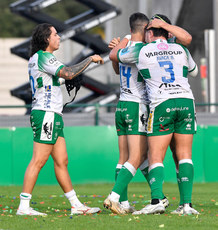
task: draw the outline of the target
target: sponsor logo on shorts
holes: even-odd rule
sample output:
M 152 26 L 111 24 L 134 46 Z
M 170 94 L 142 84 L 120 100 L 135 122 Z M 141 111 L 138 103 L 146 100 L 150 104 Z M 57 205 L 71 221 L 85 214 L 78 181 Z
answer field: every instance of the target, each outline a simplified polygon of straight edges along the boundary
M 187 124 L 186 126 L 186 130 L 191 130 L 191 124 Z
M 128 118 L 130 117 L 129 116 L 131 115 L 127 114 L 126 113 L 126 117 L 125 122 L 128 123 L 132 123 L 133 120 Z
M 165 128 L 161 123 L 160 126 L 159 132 L 160 131 L 161 132 L 170 130 L 168 129 L 170 128 Z
M 168 113 L 172 111 L 172 112 L 175 111 L 182 111 L 187 110 L 185 111 L 189 110 L 189 107 L 176 107 L 172 108 L 168 108 L 167 107 L 166 112 L 168 112 Z
M 192 122 L 193 119 L 191 117 L 191 113 L 189 113 L 187 118 L 184 119 L 184 121 L 188 122 Z
M 128 125 L 128 131 L 132 131 L 132 126 L 130 125 Z
M 127 108 L 122 108 L 124 109 L 118 108 L 116 108 L 116 111 L 121 112 L 127 111 Z
M 169 117 L 160 117 L 159 120 L 160 122 L 164 122 L 166 120 L 171 118 Z

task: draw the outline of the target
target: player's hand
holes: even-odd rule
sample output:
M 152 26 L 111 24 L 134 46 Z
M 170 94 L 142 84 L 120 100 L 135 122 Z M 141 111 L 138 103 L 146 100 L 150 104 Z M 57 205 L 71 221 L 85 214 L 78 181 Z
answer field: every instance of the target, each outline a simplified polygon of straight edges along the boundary
M 91 57 L 93 62 L 100 64 L 104 64 L 104 62 L 102 58 L 98 55 L 94 54 L 96 55 L 92 55 Z
M 113 38 L 110 42 L 108 46 L 111 50 L 112 49 L 117 46 L 120 42 L 120 37 L 116 37 L 118 38 Z
M 161 20 L 156 18 L 152 20 L 151 20 L 148 25 L 147 29 L 154 28 L 162 28 L 163 23 L 166 23 Z

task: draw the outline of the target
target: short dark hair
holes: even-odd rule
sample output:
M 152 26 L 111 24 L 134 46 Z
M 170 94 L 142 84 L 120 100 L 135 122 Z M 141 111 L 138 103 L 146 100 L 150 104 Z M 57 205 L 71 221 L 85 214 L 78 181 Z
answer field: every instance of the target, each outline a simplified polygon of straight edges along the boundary
M 149 19 L 148 18 L 145 14 L 137 12 L 137 13 L 132 14 L 129 19 L 129 23 L 131 30 L 132 33 L 140 32 L 144 32 L 144 23 L 148 23 Z
M 36 26 L 32 33 L 32 38 L 30 46 L 30 56 L 34 55 L 37 51 L 41 50 L 45 51 L 49 44 L 48 39 L 50 37 L 51 33 L 51 27 L 54 27 L 50 24 L 46 23 L 43 23 Z
M 148 30 L 152 30 L 155 37 L 162 36 L 166 38 L 167 40 L 168 38 L 168 33 L 169 35 L 168 31 L 162 28 L 151 28 Z M 156 19 L 155 18 L 163 21 L 169 24 L 171 24 L 171 23 L 170 19 L 166 16 L 161 14 L 155 14 L 150 20 Z

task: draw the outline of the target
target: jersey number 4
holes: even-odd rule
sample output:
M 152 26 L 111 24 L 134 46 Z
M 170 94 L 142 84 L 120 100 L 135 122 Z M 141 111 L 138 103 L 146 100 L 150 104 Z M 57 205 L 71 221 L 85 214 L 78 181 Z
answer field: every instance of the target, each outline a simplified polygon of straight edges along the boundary
M 130 78 L 132 74 L 131 73 L 131 67 L 127 67 L 126 69 L 126 66 L 120 66 L 120 83 L 122 86 L 122 76 L 125 77 L 126 77 L 126 84 L 127 88 L 129 88 Z

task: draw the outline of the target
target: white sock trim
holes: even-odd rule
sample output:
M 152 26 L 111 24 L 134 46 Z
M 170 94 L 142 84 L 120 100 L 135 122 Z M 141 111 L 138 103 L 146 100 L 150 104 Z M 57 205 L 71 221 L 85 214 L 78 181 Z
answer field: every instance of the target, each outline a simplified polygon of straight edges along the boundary
M 148 159 L 147 159 L 140 165 L 139 169 L 142 170 L 143 170 L 149 166 Z
M 157 167 L 164 167 L 163 163 L 155 163 L 150 166 L 149 167 L 148 172 L 149 172 L 153 169 Z
M 76 193 L 74 189 L 69 192 L 65 193 L 64 194 L 68 200 L 72 197 L 76 195 Z
M 179 165 L 180 164 L 188 163 L 193 165 L 192 159 L 183 159 L 179 161 Z
M 20 195 L 20 199 L 25 200 L 30 200 L 32 197 L 32 195 L 28 193 L 21 193 Z
M 122 168 L 122 164 L 117 164 L 116 169 L 121 169 Z
M 125 162 L 123 166 L 128 169 L 133 176 L 135 176 L 137 170 L 135 169 L 133 165 L 128 162 Z
M 120 195 L 112 191 L 109 196 L 109 198 L 110 200 L 115 202 L 119 202 Z

